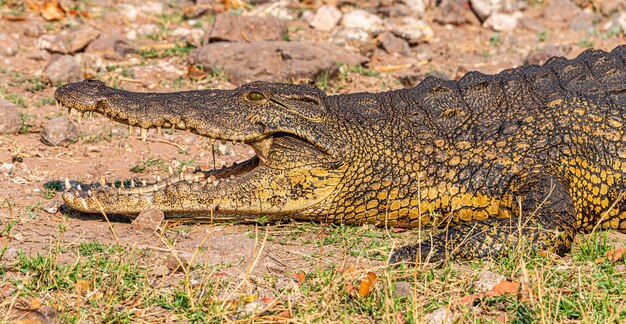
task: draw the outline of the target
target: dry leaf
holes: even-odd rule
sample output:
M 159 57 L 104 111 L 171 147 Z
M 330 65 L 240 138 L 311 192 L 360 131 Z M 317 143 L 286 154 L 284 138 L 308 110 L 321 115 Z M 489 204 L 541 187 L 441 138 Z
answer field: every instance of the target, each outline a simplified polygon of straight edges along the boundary
M 189 65 L 187 69 L 187 78 L 196 80 L 201 79 L 202 79 L 208 76 L 208 73 L 199 68 L 195 65 Z
M 75 285 L 76 292 L 78 295 L 82 295 L 87 292 L 90 288 L 90 284 L 88 280 L 77 280 L 76 284 Z
M 45 0 L 40 12 L 40 13 L 45 20 L 50 21 L 60 20 L 65 18 L 66 13 L 58 0 Z
M 38 298 L 32 298 L 30 302 L 30 308 L 33 309 L 37 309 L 41 307 L 42 303 L 40 299 Z
M 517 295 L 519 291 L 520 287 L 520 282 L 515 282 L 506 281 L 498 283 L 494 286 L 490 292 L 492 292 L 496 294 L 495 296 L 506 295 L 506 294 L 513 295 Z
M 377 281 L 377 278 L 376 274 L 372 272 L 368 272 L 367 274 L 362 280 L 359 287 L 358 294 L 360 297 L 364 297 L 368 295 L 373 289 Z
M 595 262 L 596 264 L 606 262 L 604 261 L 616 262 L 620 261 L 624 256 L 625 251 L 626 253 L 626 248 L 618 248 L 612 250 L 606 251 L 605 256 L 606 257 L 596 259 Z
M 304 272 L 300 271 L 300 272 L 292 274 L 292 278 L 296 280 L 298 284 L 299 287 L 301 287 L 304 281 L 306 276 Z

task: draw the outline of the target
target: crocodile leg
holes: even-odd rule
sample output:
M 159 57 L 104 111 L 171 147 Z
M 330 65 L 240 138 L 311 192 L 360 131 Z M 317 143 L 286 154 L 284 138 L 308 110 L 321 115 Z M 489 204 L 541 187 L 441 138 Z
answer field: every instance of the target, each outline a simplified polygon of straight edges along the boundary
M 510 218 L 490 218 L 449 228 L 445 231 L 436 235 L 430 240 L 414 245 L 405 246 L 395 251 L 390 260 L 391 264 L 404 261 L 417 262 L 433 262 L 442 261 L 448 258 L 467 260 L 497 255 L 507 250 L 526 245 L 536 250 L 549 251 L 562 255 L 568 252 L 576 231 L 575 224 L 575 211 L 573 201 L 565 186 L 554 177 L 542 174 L 534 174 L 521 181 L 519 186 L 513 185 L 510 192 L 513 197 L 518 197 L 520 201 L 515 201 L 510 207 L 514 216 Z

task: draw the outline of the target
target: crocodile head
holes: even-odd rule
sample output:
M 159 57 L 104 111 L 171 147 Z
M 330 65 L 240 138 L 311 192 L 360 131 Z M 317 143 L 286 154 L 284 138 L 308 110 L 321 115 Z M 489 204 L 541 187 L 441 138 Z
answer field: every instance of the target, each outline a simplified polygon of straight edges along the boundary
M 64 85 L 55 91 L 55 99 L 70 110 L 78 110 L 81 115 L 86 112 L 95 112 L 121 123 L 141 128 L 143 136 L 149 128 L 170 128 L 183 130 L 213 139 L 248 144 L 257 154 L 245 162 L 218 170 L 187 174 L 172 175 L 165 180 L 130 188 L 118 188 L 105 182 L 71 189 L 64 193 L 63 198 L 70 207 L 85 212 L 103 212 L 133 216 L 148 208 L 158 208 L 171 217 L 226 219 L 251 219 L 260 215 L 272 220 L 288 215 L 298 218 L 305 218 L 324 206 L 325 202 L 334 192 L 347 167 L 343 157 L 342 144 L 326 121 L 333 116 L 326 109 L 324 92 L 310 85 L 295 85 L 260 82 L 253 82 L 232 90 L 203 90 L 169 93 L 138 93 L 114 89 L 97 80 L 86 81 Z

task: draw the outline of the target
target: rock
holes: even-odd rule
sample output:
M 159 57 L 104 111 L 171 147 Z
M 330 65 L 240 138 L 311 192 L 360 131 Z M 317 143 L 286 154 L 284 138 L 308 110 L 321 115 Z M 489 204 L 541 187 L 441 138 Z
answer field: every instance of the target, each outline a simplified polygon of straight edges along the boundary
M 82 80 L 83 76 L 80 65 L 76 61 L 72 55 L 54 55 L 50 63 L 44 68 L 43 75 L 55 86 L 56 86 L 62 83 L 77 82 Z
M 134 48 L 127 42 L 123 39 L 116 35 L 102 35 L 88 45 L 85 51 L 87 53 L 92 53 L 101 56 L 106 59 L 113 60 L 121 60 L 126 55 L 134 52 Z
M 404 281 L 400 281 L 395 283 L 395 288 L 393 292 L 393 298 L 408 297 L 412 296 L 411 295 L 411 284 L 408 282 Z
M 122 4 L 118 5 L 118 12 L 125 16 L 128 20 L 132 21 L 136 21 L 138 16 L 141 14 L 152 15 L 158 15 L 163 14 L 164 10 L 166 9 L 163 3 L 157 2 L 141 2 L 137 4 Z
M 480 22 L 477 18 L 472 11 L 465 7 L 465 3 L 464 0 L 442 0 L 439 6 L 439 13 L 436 17 L 435 20 L 441 24 L 449 24 L 458 26 L 470 23 L 473 24 L 480 24 Z
M 141 212 L 131 223 L 131 228 L 138 230 L 155 231 L 159 229 L 165 217 L 163 212 L 156 208 L 151 208 Z
M 337 70 L 337 62 L 347 65 L 356 65 L 366 62 L 367 58 L 357 54 L 351 53 L 341 48 L 329 44 L 308 42 L 263 41 L 250 43 L 228 43 L 224 42 L 209 44 L 194 50 L 189 56 L 190 64 L 202 64 L 207 67 L 223 68 L 230 81 L 239 84 L 253 80 L 272 81 L 285 81 L 307 79 L 313 80 L 321 73 L 326 72 L 331 73 Z M 250 57 L 253 52 L 255 57 Z
M 406 56 L 410 54 L 410 48 L 408 42 L 401 38 L 395 36 L 390 32 L 382 32 L 377 38 L 380 44 L 385 51 L 390 54 L 399 54 L 403 56 Z
M 502 0 L 470 0 L 471 7 L 473 11 L 474 11 L 481 21 L 483 21 L 489 17 L 493 13 L 500 10 L 502 6 Z
M 147 24 L 143 24 L 138 27 L 136 31 L 137 34 L 141 36 L 149 36 L 157 34 L 160 30 L 158 26 L 155 24 L 149 23 Z
M 205 35 L 205 30 L 198 28 L 189 29 L 181 27 L 178 27 L 171 32 L 172 36 L 174 36 L 196 47 L 198 47 L 202 45 L 204 41 Z
M 43 34 L 44 30 L 43 25 L 39 24 L 34 21 L 31 22 L 25 25 L 23 25 L 23 34 L 28 37 L 36 38 Z
M 491 290 L 495 285 L 507 280 L 506 277 L 502 275 L 494 273 L 490 271 L 484 271 L 479 273 L 476 279 L 472 284 L 472 285 L 477 292 L 486 292 Z
M 77 126 L 65 116 L 61 116 L 50 119 L 44 126 L 41 132 L 41 141 L 45 144 L 51 146 L 68 146 L 69 144 L 77 141 L 79 136 Z
M 53 35 L 48 34 L 40 36 L 37 42 L 38 48 L 42 48 L 54 53 L 71 54 L 82 50 L 100 35 L 100 32 L 87 24 L 83 24 L 74 29 L 64 30 L 57 34 Z
M 431 60 L 433 56 L 433 52 L 431 48 L 428 44 L 420 44 L 415 48 L 416 54 L 416 58 L 420 61 L 429 61 Z
M 549 20 L 556 21 L 568 21 L 573 18 L 581 12 L 581 9 L 573 2 L 569 0 L 550 0 L 543 10 L 543 17 Z
M 623 0 L 602 0 L 604 1 L 599 1 L 600 8 L 600 12 L 605 16 L 611 16 L 611 15 L 620 11 L 626 8 L 626 5 Z
M 43 49 L 39 49 L 41 50 L 33 50 L 28 52 L 27 54 L 27 58 L 30 59 L 38 61 L 47 61 L 51 58 L 51 54 L 47 51 Z
M 572 48 L 566 45 L 548 45 L 544 47 L 530 52 L 529 53 L 524 60 L 524 64 L 531 64 L 542 65 L 550 58 L 556 56 L 567 56 Z
M 19 116 L 17 108 L 14 104 L 4 99 L 0 99 L 0 134 L 14 134 L 18 133 L 21 128 L 22 122 Z
M 167 266 L 163 265 L 160 265 L 152 269 L 152 273 L 153 275 L 162 277 L 167 275 L 169 274 L 169 270 Z
M 355 29 L 360 29 L 364 30 L 368 32 L 378 32 L 384 30 L 383 24 L 383 20 L 378 16 L 361 9 L 357 9 L 353 11 L 345 14 L 341 20 L 341 25 L 346 28 Z
M 426 21 L 418 19 L 409 16 L 407 17 L 402 17 L 398 19 L 388 19 L 386 22 L 385 27 L 396 35 L 405 39 L 412 45 L 415 45 L 419 43 L 428 42 L 434 37 L 434 32 Z
M 590 12 L 581 11 L 576 17 L 569 21 L 568 27 L 574 30 L 581 31 L 588 31 L 594 28 L 594 21 L 600 21 L 602 17 L 598 14 Z
M 4 33 L 0 33 L 0 55 L 5 56 L 13 56 L 17 54 L 19 47 L 17 41 L 8 35 Z
M 227 143 L 225 144 L 219 143 L 217 147 L 218 150 L 221 156 L 229 156 L 233 155 L 233 148 L 231 144 Z
M 430 4 L 430 0 L 403 0 L 404 4 L 407 5 L 410 9 L 412 14 L 416 14 L 420 16 L 421 16 L 425 13 L 426 7 Z
M 517 12 L 513 14 L 509 14 L 497 12 L 495 12 L 488 17 L 483 23 L 483 27 L 490 28 L 496 31 L 505 31 L 509 32 L 517 28 L 518 23 L 518 19 L 524 15 L 520 12 Z
M 309 21 L 309 25 L 313 28 L 319 30 L 325 31 L 329 31 L 333 29 L 337 24 L 341 20 L 342 14 L 335 6 L 328 5 L 324 5 L 319 8 Z
M 13 173 L 15 169 L 15 165 L 11 163 L 3 163 L 0 167 L 0 172 L 1 172 L 6 175 L 9 175 Z
M 45 211 L 50 214 L 54 214 L 59 210 L 60 206 L 60 202 L 57 200 L 55 200 L 45 205 L 44 208 Z
M 365 49 L 365 51 L 374 44 L 371 38 L 370 33 L 362 29 L 345 28 L 341 27 L 334 30 L 331 37 L 333 44 L 344 47 L 345 46 L 349 46 L 363 50 Z
M 287 29 L 286 25 L 283 21 L 273 17 L 239 16 L 225 13 L 216 16 L 213 26 L 209 33 L 209 42 L 223 41 L 234 42 L 276 41 L 284 39 L 287 34 Z
M 450 324 L 454 323 L 454 312 L 446 308 L 440 308 L 430 313 L 425 316 L 425 322 L 428 324 Z

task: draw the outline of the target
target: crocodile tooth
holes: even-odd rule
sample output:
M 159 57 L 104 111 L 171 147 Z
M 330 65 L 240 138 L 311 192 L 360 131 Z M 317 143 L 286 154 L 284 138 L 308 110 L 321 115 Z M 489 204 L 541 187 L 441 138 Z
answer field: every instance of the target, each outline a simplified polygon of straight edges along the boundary
M 147 185 L 147 184 L 146 180 L 142 180 L 142 186 L 146 187 Z
M 71 189 L 72 187 L 68 178 L 66 176 L 65 181 L 65 188 L 67 189 Z
M 153 187 L 155 191 L 158 191 L 159 189 L 157 185 L 155 183 Z
M 121 195 L 122 191 L 121 192 L 121 188 L 118 188 L 118 195 Z
M 200 178 L 200 177 L 196 175 L 193 180 L 195 182 L 199 182 Z
M 82 124 L 82 120 L 84 115 L 84 112 L 79 112 L 77 120 L 78 124 Z
M 101 176 L 100 180 L 100 184 L 104 186 L 106 185 L 106 180 L 104 176 Z
M 142 142 L 143 141 L 145 142 L 147 140 L 147 136 L 148 130 L 144 128 L 140 128 Z
M 235 175 L 231 175 L 230 178 L 230 180 L 234 180 L 235 179 Z
M 88 206 L 86 202 L 83 198 L 78 199 L 82 202 L 81 203 L 86 211 L 87 209 L 88 211 Z
M 181 121 L 177 123 L 176 126 L 177 128 L 182 129 L 186 129 L 186 123 L 183 121 Z
M 172 166 L 168 166 L 168 172 L 170 176 L 174 175 L 174 172 Z
M 217 180 L 215 176 L 213 175 L 212 174 L 209 178 L 209 180 L 214 181 L 216 181 Z
M 157 134 L 159 134 L 160 136 L 161 132 L 161 126 L 157 126 L 156 128 Z
M 67 115 L 70 115 L 72 111 L 72 108 L 68 107 L 67 108 Z
M 139 194 L 143 194 L 143 188 L 140 187 L 139 190 Z
M 162 180 L 160 176 L 157 176 L 156 178 L 157 182 L 161 182 Z
M 93 193 L 92 193 L 91 189 L 88 189 L 87 193 L 89 197 L 92 197 Z
M 129 137 L 132 136 L 133 132 L 133 127 L 134 126 L 130 125 L 128 127 L 128 135 Z
M 77 190 L 82 192 L 82 189 L 80 185 L 77 185 Z
M 212 182 L 214 186 L 218 186 L 220 182 L 220 180 L 216 180 Z
M 185 166 L 184 164 L 181 168 L 181 173 L 184 173 L 188 171 L 187 168 L 186 164 Z
M 135 184 L 133 179 L 131 179 L 130 182 L 130 187 L 133 188 L 135 187 Z

